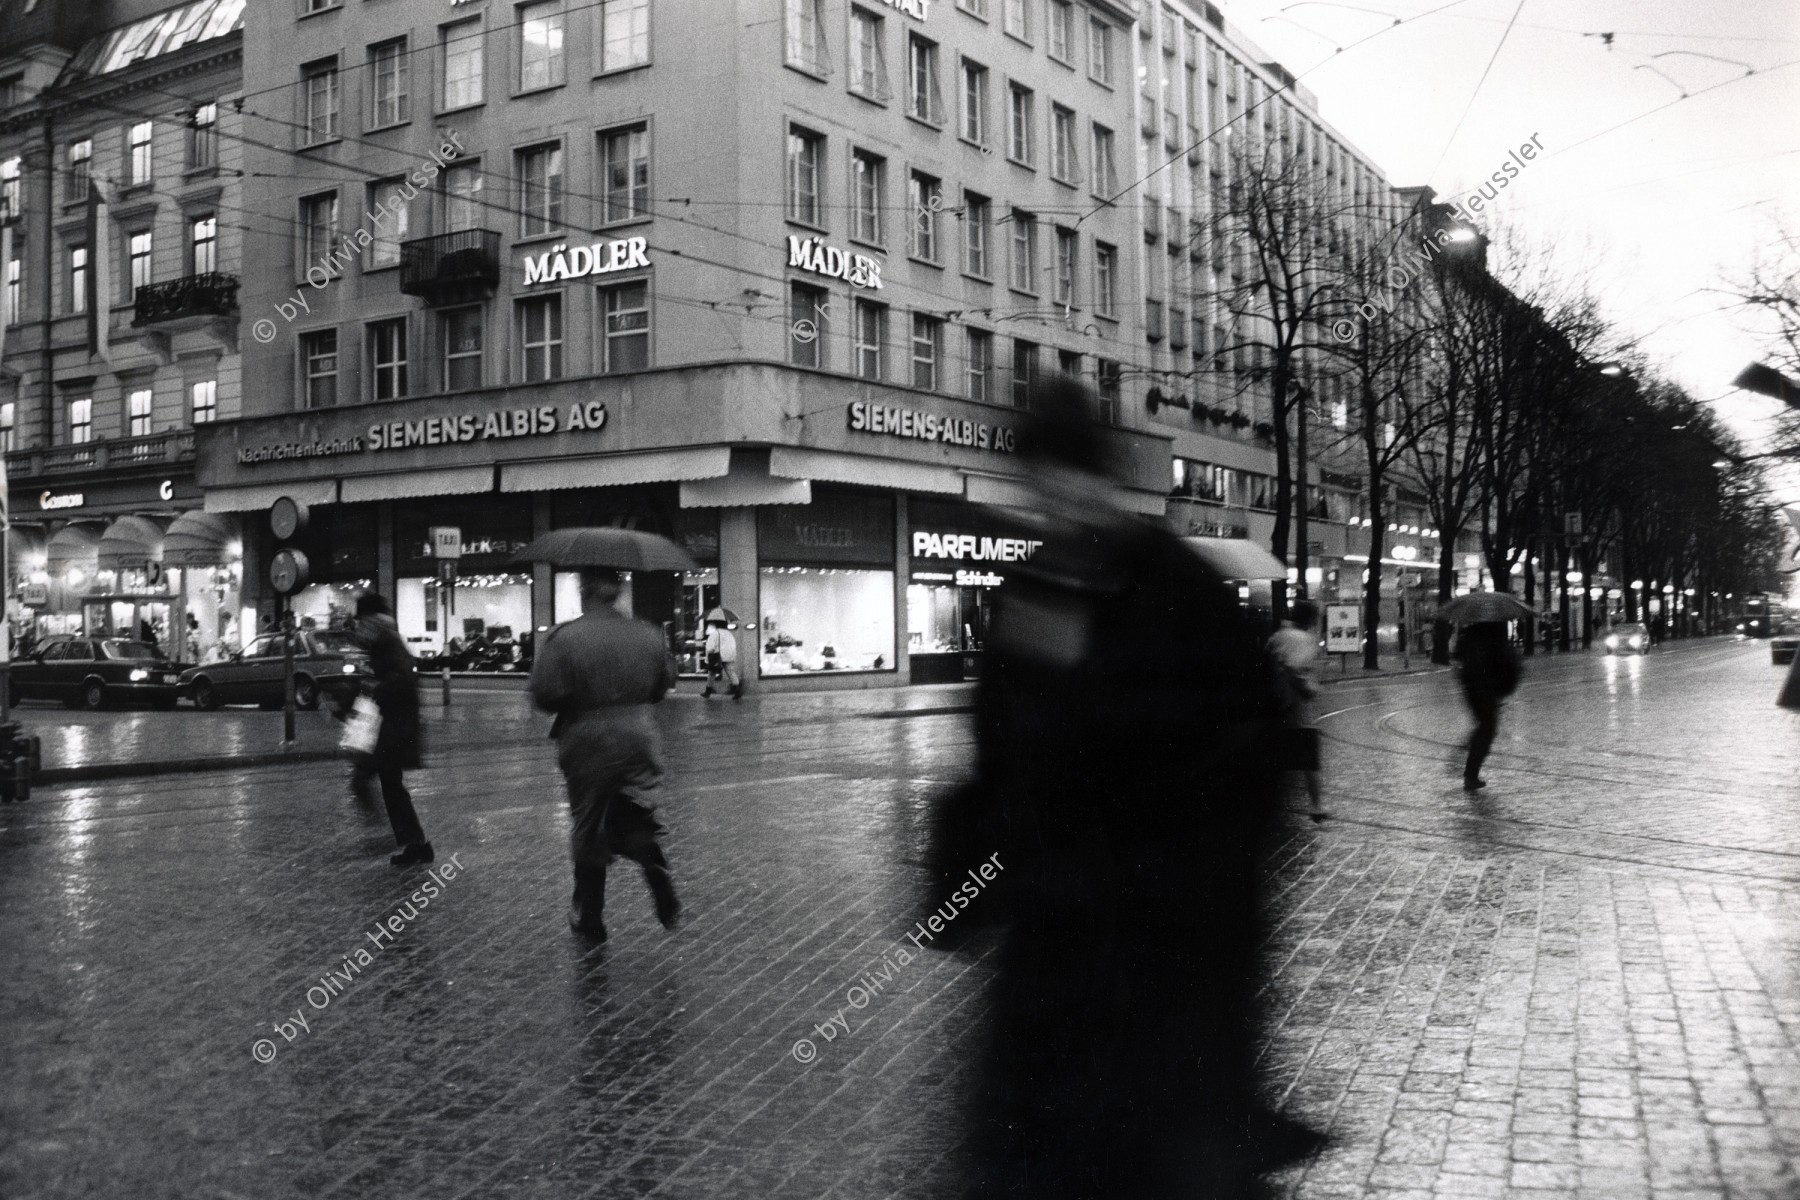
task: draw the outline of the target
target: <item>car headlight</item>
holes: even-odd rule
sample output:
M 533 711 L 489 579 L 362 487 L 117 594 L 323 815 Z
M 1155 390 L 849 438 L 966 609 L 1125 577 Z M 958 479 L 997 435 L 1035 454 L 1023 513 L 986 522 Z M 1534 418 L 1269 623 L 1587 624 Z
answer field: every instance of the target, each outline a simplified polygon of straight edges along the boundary
M 346 662 L 342 667 L 342 673 L 347 674 L 355 674 L 358 668 L 355 664 Z
M 146 669 L 132 669 L 129 674 L 129 680 L 135 682 L 147 680 L 150 674 Z

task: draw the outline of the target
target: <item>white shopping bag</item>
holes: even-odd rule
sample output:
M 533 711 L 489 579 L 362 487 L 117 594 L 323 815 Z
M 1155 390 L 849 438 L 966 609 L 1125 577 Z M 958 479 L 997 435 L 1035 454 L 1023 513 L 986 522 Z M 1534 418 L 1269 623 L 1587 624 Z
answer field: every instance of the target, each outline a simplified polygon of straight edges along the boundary
M 353 753 L 367 755 L 372 754 L 377 743 L 381 724 L 380 712 L 374 701 L 365 695 L 356 699 L 352 712 L 345 721 L 341 742 L 342 748 Z

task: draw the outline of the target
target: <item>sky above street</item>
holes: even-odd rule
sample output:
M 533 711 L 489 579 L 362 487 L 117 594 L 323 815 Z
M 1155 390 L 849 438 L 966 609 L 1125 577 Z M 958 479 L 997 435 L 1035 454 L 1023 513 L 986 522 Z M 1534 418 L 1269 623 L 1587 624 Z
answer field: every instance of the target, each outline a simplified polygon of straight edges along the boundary
M 1731 390 L 1730 379 L 1767 346 L 1724 290 L 1773 239 L 1777 219 L 1800 231 L 1800 0 L 1356 0 L 1355 4 L 1225 0 L 1226 19 L 1297 75 L 1318 97 L 1323 116 L 1375 160 L 1395 185 L 1429 184 L 1447 198 L 1482 184 L 1520 143 L 1538 136 L 1544 152 L 1501 192 L 1489 211 L 1548 252 L 1562 274 L 1586 278 L 1608 313 L 1650 359 L 1749 438 L 1764 432 L 1775 404 Z M 1800 500 L 1800 477 L 1782 482 L 1783 497 Z

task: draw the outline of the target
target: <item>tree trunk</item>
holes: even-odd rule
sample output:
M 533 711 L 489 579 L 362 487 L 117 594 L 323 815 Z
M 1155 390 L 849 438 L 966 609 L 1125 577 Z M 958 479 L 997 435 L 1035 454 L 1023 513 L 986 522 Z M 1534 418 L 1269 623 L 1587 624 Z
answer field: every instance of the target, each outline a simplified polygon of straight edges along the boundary
M 1437 597 L 1437 612 L 1434 616 L 1432 662 L 1445 666 L 1450 662 L 1451 632 L 1450 624 L 1441 615 L 1452 598 L 1454 579 L 1455 552 L 1454 539 L 1441 537 L 1439 551 Z

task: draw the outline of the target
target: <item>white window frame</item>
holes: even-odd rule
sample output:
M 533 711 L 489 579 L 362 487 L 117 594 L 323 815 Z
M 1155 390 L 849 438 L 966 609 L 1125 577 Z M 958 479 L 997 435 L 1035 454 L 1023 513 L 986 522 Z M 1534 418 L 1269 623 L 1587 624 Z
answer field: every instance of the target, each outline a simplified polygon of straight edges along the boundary
M 217 380 L 212 380 L 197 381 L 189 386 L 190 416 L 190 423 L 194 425 L 209 423 L 217 419 Z
M 886 333 L 887 306 L 859 298 L 853 301 L 852 330 L 852 366 L 854 374 L 863 379 L 878 382 L 884 378 L 883 345 Z
M 653 300 L 649 279 L 639 278 L 601 287 L 597 305 L 601 327 L 601 373 L 614 374 L 632 370 L 647 369 L 653 362 L 651 307 Z M 616 360 L 616 347 L 628 341 L 635 344 L 642 341 L 642 366 L 620 365 Z M 642 288 L 642 305 L 638 307 L 614 307 L 615 298 L 622 297 L 632 288 Z M 619 330 L 612 328 L 618 317 L 642 313 L 641 325 Z
M 909 173 L 909 203 L 912 210 L 912 216 L 909 253 L 914 257 L 934 264 L 939 261 L 940 247 L 938 215 L 942 209 L 943 201 L 942 180 L 918 171 Z
M 560 86 L 566 83 L 567 65 L 566 27 L 562 0 L 535 0 L 534 3 L 520 5 L 515 11 L 518 33 L 517 92 L 524 93 Z
M 308 410 L 337 406 L 341 373 L 341 340 L 335 327 L 303 333 L 297 343 L 300 359 L 302 394 L 302 408 Z M 313 405 L 314 384 L 329 380 L 330 396 L 329 403 Z M 329 352 L 315 350 L 330 338 Z M 322 365 L 328 358 L 331 362 L 328 370 Z
M 990 74 L 987 67 L 974 60 L 963 58 L 960 65 L 959 98 L 959 136 L 965 141 L 978 146 L 988 146 L 990 127 L 988 115 Z
M 486 33 L 480 17 L 441 26 L 439 32 L 440 76 L 442 80 L 441 111 L 448 112 L 484 103 Z
M 154 180 L 154 122 L 146 120 L 127 127 L 126 150 L 127 186 L 133 187 L 147 185 Z
M 368 46 L 368 60 L 371 128 L 383 128 L 407 123 L 411 120 L 410 97 L 410 46 L 408 38 L 403 35 Z
M 515 174 L 518 180 L 519 238 L 551 235 L 564 227 L 565 168 L 562 142 L 554 141 L 523 147 L 515 152 Z M 534 178 L 536 163 L 544 163 L 541 178 Z
M 911 348 L 911 383 L 915 389 L 938 392 L 942 381 L 940 371 L 944 324 L 943 320 L 930 314 L 914 312 L 912 323 Z
M 218 272 L 218 219 L 214 213 L 188 220 L 190 269 L 188 273 L 193 276 Z
M 370 321 L 366 327 L 365 339 L 369 364 L 369 396 L 372 401 L 383 401 L 408 396 L 410 363 L 407 322 L 404 316 Z M 384 382 L 390 394 L 383 395 Z M 389 351 L 393 352 L 392 357 L 383 357 Z
M 885 103 L 891 93 L 885 59 L 885 22 L 884 17 L 853 4 L 850 9 L 849 66 L 847 86 L 850 93 L 872 101 Z
M 649 200 L 652 159 L 651 132 L 647 121 L 601 130 L 598 136 L 598 165 L 600 172 L 601 224 L 606 225 L 641 219 L 650 215 Z M 625 172 L 623 188 L 615 186 L 615 172 L 622 165 Z M 615 140 L 622 141 L 625 150 L 622 160 L 613 154 Z M 623 197 L 623 205 L 614 203 L 617 197 Z
M 992 278 L 992 248 L 991 244 L 992 202 L 989 198 L 965 190 L 963 196 L 963 273 L 985 280 Z
M 650 33 L 650 0 L 601 0 L 597 14 L 598 34 L 596 41 L 596 55 L 601 73 L 633 69 L 649 64 L 651 60 Z
M 1037 295 L 1037 220 L 1035 215 L 1014 209 L 1010 218 L 1011 225 L 1008 286 L 1012 290 Z
M 69 445 L 82 445 L 90 443 L 93 439 L 93 402 L 91 397 L 77 397 L 69 400 L 67 408 Z
M 132 389 L 126 396 L 126 436 L 132 438 L 149 436 L 152 431 L 154 412 L 154 395 L 151 388 Z
M 787 179 L 786 219 L 817 228 L 823 226 L 824 202 L 821 186 L 824 177 L 825 145 L 824 135 L 794 124 L 789 124 L 784 141 Z
M 303 132 L 306 146 L 314 146 L 338 140 L 341 135 L 341 97 L 338 61 L 334 56 L 304 65 L 302 71 Z
M 876 246 L 884 245 L 885 225 L 883 203 L 885 195 L 887 161 L 883 156 L 857 148 L 850 155 L 851 239 Z
M 1029 167 L 1035 167 L 1034 148 L 1035 91 L 1015 81 L 1008 81 L 1007 133 L 1007 156 L 1010 161 Z

